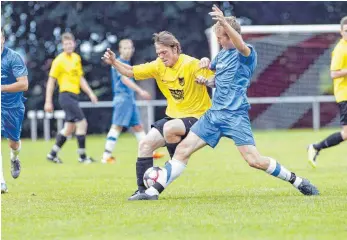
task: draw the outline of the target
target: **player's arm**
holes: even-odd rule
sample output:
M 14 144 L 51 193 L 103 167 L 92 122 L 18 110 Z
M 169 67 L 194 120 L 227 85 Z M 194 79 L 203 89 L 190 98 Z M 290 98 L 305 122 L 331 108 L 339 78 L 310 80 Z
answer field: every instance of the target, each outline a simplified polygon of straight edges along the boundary
M 129 78 L 134 77 L 133 69 L 132 66 L 123 63 L 116 59 L 116 57 L 115 53 L 111 51 L 112 50 L 108 48 L 101 59 L 107 64 L 111 65 L 112 66 L 122 75 L 129 77 Z
M 121 76 L 121 81 L 127 86 L 136 92 L 143 98 L 147 100 L 149 100 L 151 99 L 151 95 L 146 91 L 139 86 L 130 79 L 129 78 L 125 76 Z
M 198 64 L 194 63 L 195 68 L 195 72 L 194 74 L 195 78 L 195 82 L 199 84 L 204 85 L 211 88 L 215 88 L 215 78 L 214 71 L 210 69 L 211 63 L 210 59 L 206 57 L 205 57 L 201 59 Z
M 82 76 L 80 80 L 80 86 L 83 92 L 85 92 L 93 103 L 97 103 L 98 101 L 98 99 L 90 87 L 88 83 L 84 77 Z
M 1 85 L 1 92 L 9 92 L 13 93 L 16 92 L 20 92 L 27 91 L 28 89 L 28 80 L 27 76 L 16 77 L 17 82 L 13 83 L 14 84 L 5 85 Z
M 248 57 L 251 53 L 251 49 L 247 46 L 243 40 L 241 35 L 230 26 L 227 22 L 224 16 L 222 11 L 215 5 L 213 5 L 212 10 L 213 8 L 213 12 L 208 13 L 212 16 L 212 19 L 220 22 L 229 38 L 231 39 L 234 45 L 237 49 L 243 56 Z
M 347 69 L 341 69 L 339 70 L 331 71 L 331 75 L 330 73 L 332 79 L 340 78 L 342 77 L 346 77 L 347 75 Z
M 208 79 L 204 77 L 200 76 L 198 76 L 195 81 L 196 81 L 196 83 L 207 86 L 207 87 L 214 88 L 216 87 L 215 82 L 215 77 L 213 76 Z
M 44 109 L 47 112 L 53 112 L 53 105 L 52 101 L 55 85 L 56 79 L 54 77 L 50 76 L 49 77 L 47 82 L 46 91 L 46 95 Z

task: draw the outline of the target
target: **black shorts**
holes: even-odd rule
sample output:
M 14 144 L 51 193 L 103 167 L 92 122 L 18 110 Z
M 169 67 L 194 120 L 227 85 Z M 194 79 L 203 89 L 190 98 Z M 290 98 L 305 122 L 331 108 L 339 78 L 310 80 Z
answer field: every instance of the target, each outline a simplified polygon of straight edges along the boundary
M 341 125 L 347 125 L 347 101 L 345 101 L 338 103 L 338 104 L 340 111 L 340 121 Z
M 79 106 L 79 96 L 76 94 L 68 92 L 61 92 L 59 95 L 59 103 L 61 107 L 64 111 L 66 115 L 65 117 L 65 121 L 68 122 L 78 122 L 84 119 L 86 117 L 85 116 L 82 110 Z
M 190 130 L 190 129 L 194 124 L 194 123 L 198 121 L 198 119 L 194 117 L 188 117 L 186 118 L 177 118 L 182 120 L 185 126 L 186 130 L 185 134 L 182 137 L 183 140 L 188 134 Z M 164 118 L 159 120 L 155 122 L 150 126 L 154 128 L 155 128 L 160 132 L 162 136 L 164 136 L 163 131 L 164 124 L 169 121 L 175 119 L 175 118 L 166 117 Z

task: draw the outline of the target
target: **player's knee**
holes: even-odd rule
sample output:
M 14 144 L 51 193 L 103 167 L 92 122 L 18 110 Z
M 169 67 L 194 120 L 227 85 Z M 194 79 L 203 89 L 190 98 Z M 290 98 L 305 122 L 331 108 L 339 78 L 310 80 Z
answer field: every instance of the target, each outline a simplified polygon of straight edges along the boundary
M 139 155 L 151 155 L 155 149 L 154 148 L 154 143 L 152 141 L 145 138 L 145 139 L 140 140 L 138 147 Z
M 344 126 L 341 132 L 341 137 L 342 135 L 343 140 L 347 140 L 347 126 Z
M 176 143 L 180 141 L 181 139 L 181 138 L 175 131 L 175 125 L 169 121 L 170 122 L 165 123 L 163 127 L 163 133 L 165 141 L 169 143 Z
M 18 149 L 19 147 L 19 142 L 11 141 L 9 141 L 9 147 L 14 150 Z
M 85 134 L 87 130 L 88 125 L 86 120 L 84 119 L 81 121 L 76 123 L 76 134 Z

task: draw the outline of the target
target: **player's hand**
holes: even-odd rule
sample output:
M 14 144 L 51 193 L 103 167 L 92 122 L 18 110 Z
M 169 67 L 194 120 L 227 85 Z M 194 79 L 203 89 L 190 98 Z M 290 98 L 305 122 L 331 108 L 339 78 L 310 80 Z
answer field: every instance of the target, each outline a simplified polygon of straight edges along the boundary
M 152 97 L 151 96 L 147 91 L 143 90 L 140 92 L 139 93 L 140 97 L 146 100 L 150 100 Z
M 202 76 L 197 76 L 195 80 L 195 82 L 202 85 L 206 85 L 206 84 L 208 80 L 209 79 L 207 79 Z
M 45 112 L 52 113 L 54 109 L 53 106 L 54 105 L 50 102 L 45 102 L 44 109 Z
M 95 94 L 91 94 L 89 97 L 92 103 L 95 104 L 98 102 L 98 99 L 96 95 Z
M 116 55 L 113 51 L 112 52 L 110 48 L 107 48 L 107 49 L 102 58 L 101 59 L 107 64 L 112 65 L 113 63 L 116 59 Z
M 212 18 L 212 19 L 220 22 L 220 24 L 224 25 L 228 24 L 227 23 L 224 16 L 223 12 L 214 4 L 212 8 L 213 12 L 210 12 L 209 14 Z
M 201 59 L 199 63 L 199 67 L 202 68 L 209 68 L 210 63 L 210 59 L 206 57 L 205 57 Z

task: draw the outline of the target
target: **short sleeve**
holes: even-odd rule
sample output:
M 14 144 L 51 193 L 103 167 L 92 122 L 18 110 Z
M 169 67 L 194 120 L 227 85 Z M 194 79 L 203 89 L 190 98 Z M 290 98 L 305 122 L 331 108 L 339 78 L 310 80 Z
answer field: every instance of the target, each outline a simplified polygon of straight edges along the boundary
M 332 54 L 332 57 L 330 69 L 332 71 L 340 70 L 344 68 L 344 58 L 347 58 L 347 56 L 344 56 L 343 50 L 342 52 L 341 49 L 335 48 Z
M 136 65 L 133 66 L 133 71 L 135 80 L 143 80 L 151 78 L 156 78 L 158 75 L 158 63 L 155 59 L 155 61 L 149 62 L 144 64 Z
M 53 60 L 49 74 L 50 77 L 54 77 L 52 78 L 58 79 L 60 74 L 60 70 L 59 61 L 58 63 L 56 59 L 54 60 Z
M 27 76 L 28 74 L 27 68 L 23 60 L 19 54 L 15 54 L 12 63 L 12 69 L 14 77 L 16 78 L 24 76 Z
M 240 53 L 239 52 L 241 62 L 245 63 L 249 62 L 253 62 L 256 57 L 256 52 L 253 46 L 249 45 L 246 45 L 250 48 L 251 52 L 250 55 L 246 57 L 247 56 L 244 56 Z
M 80 56 L 78 56 L 78 62 L 77 66 L 78 70 L 77 68 L 78 74 L 80 76 L 84 76 L 84 73 L 82 65 L 82 61 Z

